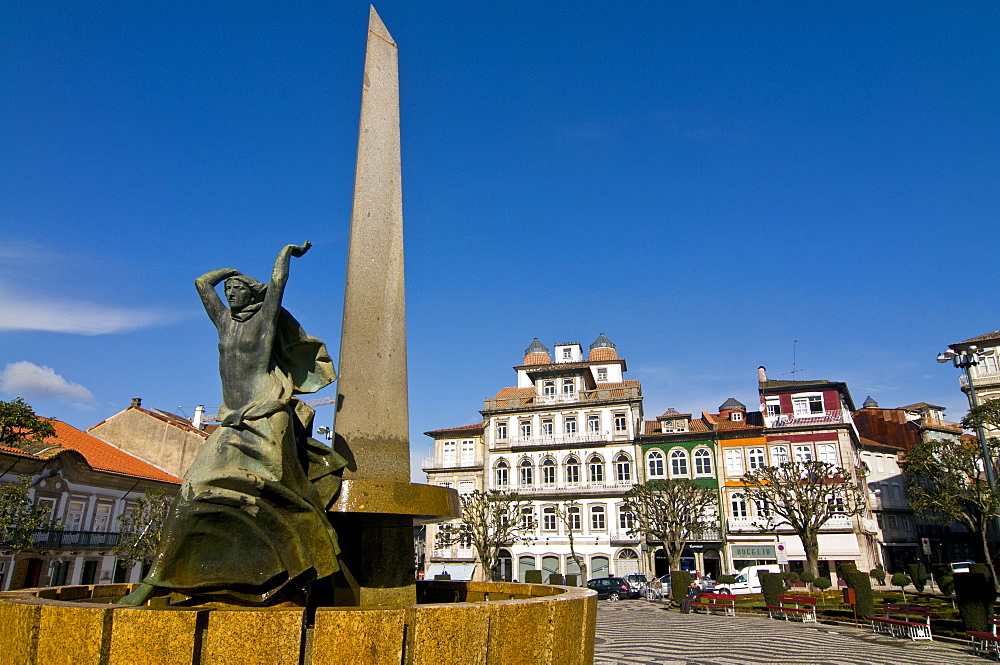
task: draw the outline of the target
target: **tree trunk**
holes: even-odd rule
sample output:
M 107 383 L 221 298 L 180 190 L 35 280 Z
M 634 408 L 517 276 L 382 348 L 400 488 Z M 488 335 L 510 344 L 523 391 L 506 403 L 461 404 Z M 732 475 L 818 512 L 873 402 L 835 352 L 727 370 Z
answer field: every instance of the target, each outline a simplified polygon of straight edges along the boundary
M 983 551 L 984 561 L 990 573 L 996 591 L 1000 594 L 1000 581 L 994 571 L 992 559 L 988 541 L 988 520 L 983 518 L 980 522 L 980 543 Z
M 804 566 L 805 570 L 817 577 L 819 576 L 818 565 L 819 548 L 817 534 L 811 531 L 807 531 L 798 535 L 802 543 L 806 558 Z M 835 579 L 830 581 L 835 584 Z

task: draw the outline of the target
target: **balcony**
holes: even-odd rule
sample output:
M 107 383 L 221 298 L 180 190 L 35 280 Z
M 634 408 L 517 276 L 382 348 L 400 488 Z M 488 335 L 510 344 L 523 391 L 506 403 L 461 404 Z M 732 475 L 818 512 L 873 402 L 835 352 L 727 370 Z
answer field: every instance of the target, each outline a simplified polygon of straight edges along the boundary
M 611 543 L 623 543 L 638 544 L 641 539 L 639 535 L 630 535 L 627 529 L 613 529 L 608 532 Z
M 598 443 L 604 443 L 614 440 L 609 432 L 589 432 L 585 433 L 556 436 L 549 435 L 538 436 L 516 437 L 505 439 L 496 439 L 493 447 L 509 447 L 513 449 L 524 448 L 546 448 L 564 446 L 574 446 Z
M 119 532 L 75 531 L 52 529 L 34 531 L 32 535 L 33 545 L 29 546 L 33 549 L 87 548 L 94 549 L 109 549 L 117 545 L 120 536 Z
M 483 460 L 480 454 L 471 457 L 465 456 L 448 459 L 426 458 L 422 458 L 421 468 L 425 471 L 434 470 L 469 468 L 481 468 L 483 465 Z
M 981 388 L 1000 386 L 1000 372 L 976 372 L 972 370 L 975 374 L 973 380 L 977 390 Z M 968 379 L 963 373 L 959 378 L 960 384 L 963 390 L 968 389 Z
M 464 560 L 475 561 L 476 555 L 474 548 L 463 548 L 457 547 L 447 548 L 436 548 L 430 551 L 430 558 L 432 561 L 439 560 Z
M 637 400 L 641 398 L 640 387 L 632 386 L 611 389 L 603 388 L 591 389 L 569 393 L 560 393 L 553 395 L 546 395 L 520 396 L 508 398 L 484 400 L 484 411 L 495 412 L 514 411 L 540 407 L 582 403 L 590 405 L 605 402 L 614 402 L 619 403 L 632 400 Z
M 806 415 L 783 414 L 772 416 L 765 416 L 764 420 L 766 428 L 778 428 L 795 427 L 837 424 L 851 422 L 848 413 L 842 410 L 831 410 L 818 413 Z
M 766 518 L 754 517 L 732 517 L 727 519 L 727 532 L 732 533 L 743 533 L 789 532 L 793 529 L 787 522 L 776 517 L 774 522 L 768 523 Z M 852 516 L 837 515 L 832 517 L 820 528 L 821 532 L 849 530 L 853 529 Z M 762 530 L 761 525 L 766 526 Z
M 555 493 L 578 494 L 612 493 L 623 494 L 632 489 L 634 483 L 630 481 L 624 482 L 609 481 L 603 482 L 557 483 L 525 485 L 494 486 L 489 489 L 515 492 L 524 497 L 541 494 Z

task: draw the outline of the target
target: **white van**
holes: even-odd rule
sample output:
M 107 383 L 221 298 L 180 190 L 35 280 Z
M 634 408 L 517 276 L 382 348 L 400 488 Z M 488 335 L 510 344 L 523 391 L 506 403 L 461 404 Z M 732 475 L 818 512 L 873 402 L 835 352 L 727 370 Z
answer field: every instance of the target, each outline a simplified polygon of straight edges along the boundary
M 761 593 L 762 589 L 760 580 L 758 574 L 759 571 L 766 571 L 777 574 L 781 572 L 781 567 L 777 564 L 770 564 L 766 565 L 758 565 L 746 567 L 736 572 L 736 582 L 732 584 L 719 584 L 715 592 L 725 594 L 731 594 L 736 595 Z

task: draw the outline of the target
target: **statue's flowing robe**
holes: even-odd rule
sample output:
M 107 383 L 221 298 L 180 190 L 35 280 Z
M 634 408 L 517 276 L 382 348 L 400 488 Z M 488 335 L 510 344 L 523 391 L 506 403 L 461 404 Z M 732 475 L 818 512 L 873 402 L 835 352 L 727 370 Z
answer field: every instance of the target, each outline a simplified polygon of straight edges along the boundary
M 221 425 L 212 433 L 183 479 L 181 490 L 163 532 L 160 548 L 145 583 L 191 595 L 216 595 L 247 603 L 265 603 L 286 586 L 296 586 L 337 572 L 339 547 L 326 513 L 340 487 L 339 471 L 347 461 L 310 436 L 314 411 L 294 395 L 312 393 L 330 384 L 337 377 L 324 343 L 308 335 L 286 310 L 280 309 L 266 388 L 260 389 L 235 426 Z M 225 405 L 219 411 L 220 422 L 231 412 Z

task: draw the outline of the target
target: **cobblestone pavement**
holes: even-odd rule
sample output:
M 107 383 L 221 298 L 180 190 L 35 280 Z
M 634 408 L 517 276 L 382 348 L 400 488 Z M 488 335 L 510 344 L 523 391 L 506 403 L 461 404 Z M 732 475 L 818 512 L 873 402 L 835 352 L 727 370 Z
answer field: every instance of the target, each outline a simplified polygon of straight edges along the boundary
M 848 626 L 791 622 L 771 619 L 763 615 L 740 615 L 733 617 L 698 614 L 681 615 L 677 610 L 667 611 L 662 604 L 635 600 L 618 602 L 600 601 L 597 618 L 597 642 L 595 652 L 595 665 L 653 664 L 658 665 L 734 665 L 757 664 L 808 665 L 916 665 L 987 664 L 991 661 L 973 654 L 968 647 L 936 641 L 918 641 L 873 634 L 870 629 Z

